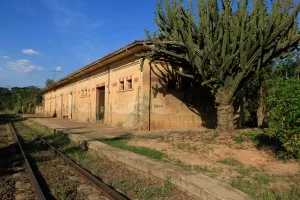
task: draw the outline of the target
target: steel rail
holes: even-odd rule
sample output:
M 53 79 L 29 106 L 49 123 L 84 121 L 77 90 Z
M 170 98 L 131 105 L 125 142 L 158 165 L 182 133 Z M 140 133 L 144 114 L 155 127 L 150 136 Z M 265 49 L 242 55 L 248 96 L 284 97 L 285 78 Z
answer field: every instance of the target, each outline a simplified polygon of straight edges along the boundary
M 38 138 L 44 143 L 48 145 L 50 149 L 61 157 L 68 163 L 76 169 L 84 178 L 92 183 L 98 188 L 104 192 L 107 196 L 107 197 L 111 198 L 115 200 L 128 200 L 129 198 L 121 194 L 106 184 L 98 178 L 85 169 L 83 168 L 67 156 L 65 155 L 59 150 L 53 146 L 48 142 L 42 138 L 40 137 Z
M 14 137 L 17 142 L 24 159 L 27 170 L 28 170 L 31 181 L 32 184 L 35 190 L 36 197 L 40 200 L 46 200 L 45 196 L 38 182 L 30 164 L 28 160 L 25 152 L 23 148 L 22 147 L 21 142 L 19 140 L 18 135 L 17 135 L 13 126 L 11 123 L 12 122 L 9 122 L 9 126 Z

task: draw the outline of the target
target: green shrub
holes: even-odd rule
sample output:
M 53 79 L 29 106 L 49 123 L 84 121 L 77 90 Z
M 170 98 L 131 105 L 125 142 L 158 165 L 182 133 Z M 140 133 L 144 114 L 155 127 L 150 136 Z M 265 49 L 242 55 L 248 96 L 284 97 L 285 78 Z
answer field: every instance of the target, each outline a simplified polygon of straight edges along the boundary
M 235 136 L 234 135 L 233 139 L 236 143 L 240 144 L 244 142 L 245 141 L 245 137 L 242 135 L 240 134 Z
M 214 137 L 218 137 L 219 136 L 219 132 L 215 130 L 214 133 Z
M 22 106 L 21 105 L 17 103 L 17 104 L 14 105 L 13 111 L 16 113 L 22 113 Z
M 267 134 L 274 138 L 279 140 L 282 144 L 282 145 L 289 154 L 293 156 L 300 157 L 300 80 L 290 79 L 292 80 L 281 80 L 276 83 L 275 86 L 270 89 L 269 93 L 266 98 L 266 103 L 268 114 L 268 120 L 269 130 Z

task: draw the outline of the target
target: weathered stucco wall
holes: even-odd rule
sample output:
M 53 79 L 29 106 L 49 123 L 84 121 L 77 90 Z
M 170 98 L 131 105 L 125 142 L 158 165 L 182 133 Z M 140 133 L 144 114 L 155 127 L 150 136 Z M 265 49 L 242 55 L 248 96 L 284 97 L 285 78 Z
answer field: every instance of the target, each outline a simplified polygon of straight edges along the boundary
M 121 126 L 133 128 L 138 128 L 139 123 L 138 110 L 140 79 L 140 61 L 133 56 L 130 56 L 122 60 L 114 63 L 108 66 L 103 66 L 98 70 L 80 79 L 74 80 L 68 85 L 47 93 L 44 96 L 44 105 L 45 109 L 44 114 L 61 118 L 67 118 L 80 121 L 92 122 L 96 123 L 97 97 L 97 88 L 105 88 L 105 106 L 104 123 L 110 125 L 117 126 Z M 124 88 L 121 90 L 121 82 L 124 82 Z M 128 87 L 130 83 L 131 88 Z
M 39 105 L 35 107 L 35 114 L 43 114 L 43 106 L 42 106 Z
M 117 63 L 116 66 L 111 69 L 111 91 L 110 100 L 109 113 L 111 120 L 110 124 L 114 126 L 121 126 L 129 128 L 134 128 L 134 129 L 138 128 L 139 120 L 138 111 L 140 78 L 140 70 L 139 72 L 140 63 L 139 59 L 134 58 L 130 58 L 124 62 L 123 61 L 123 66 L 121 63 Z M 122 89 L 122 84 L 124 84 Z
M 133 129 L 146 130 L 173 129 L 197 129 L 202 127 L 203 122 L 201 113 L 197 110 L 193 109 L 186 101 L 190 93 L 189 89 L 184 88 L 170 67 L 159 63 L 149 65 L 146 60 L 142 71 L 140 68 L 140 59 L 126 51 L 126 56 L 121 57 L 108 64 L 96 63 L 94 69 L 77 78 L 72 79 L 66 84 L 44 94 L 44 114 L 50 116 L 55 116 L 59 118 L 66 118 L 74 120 L 94 123 L 101 122 L 108 125 L 115 126 L 121 126 Z M 104 119 L 100 120 L 98 111 L 100 103 L 99 98 L 102 90 L 105 97 L 104 102 Z
M 148 79 L 147 83 L 152 84 L 145 87 L 151 88 L 150 97 L 150 129 L 154 130 L 159 129 L 196 129 L 201 128 L 202 121 L 200 116 L 197 111 L 188 106 L 187 106 L 185 98 L 190 91 L 186 90 L 182 87 L 181 83 L 175 73 L 170 66 L 160 63 L 152 63 L 144 73 L 145 79 Z

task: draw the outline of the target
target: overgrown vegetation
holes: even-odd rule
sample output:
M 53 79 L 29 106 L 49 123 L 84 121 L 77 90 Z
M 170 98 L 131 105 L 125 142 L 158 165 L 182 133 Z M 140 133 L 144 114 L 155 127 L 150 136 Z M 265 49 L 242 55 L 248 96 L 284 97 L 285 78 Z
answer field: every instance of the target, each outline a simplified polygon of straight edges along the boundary
M 286 151 L 292 155 L 300 158 L 300 81 L 295 79 L 288 79 L 286 80 L 279 80 L 274 87 L 271 88 L 267 96 L 266 100 L 266 104 L 268 112 L 267 119 L 269 127 L 267 134 L 271 137 L 276 139 L 281 142 Z
M 16 87 L 8 89 L 9 88 L 0 88 L 0 111 L 6 110 L 10 110 L 15 112 L 16 113 L 30 113 L 28 114 L 34 113 L 35 106 L 41 104 L 42 102 L 42 98 L 41 89 L 33 86 L 29 87 L 24 87 L 22 88 Z

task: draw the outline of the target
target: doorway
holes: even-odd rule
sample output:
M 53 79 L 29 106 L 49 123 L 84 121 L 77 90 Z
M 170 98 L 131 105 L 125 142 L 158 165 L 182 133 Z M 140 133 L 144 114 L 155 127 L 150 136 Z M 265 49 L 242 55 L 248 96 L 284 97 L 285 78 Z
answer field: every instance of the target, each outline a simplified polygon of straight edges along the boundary
M 72 119 L 72 108 L 73 98 L 73 94 L 71 93 L 69 93 L 68 106 L 68 118 L 71 119 Z
M 96 118 L 97 122 L 103 123 L 104 122 L 105 108 L 105 87 L 100 87 L 98 88 L 97 89 L 97 103 Z

